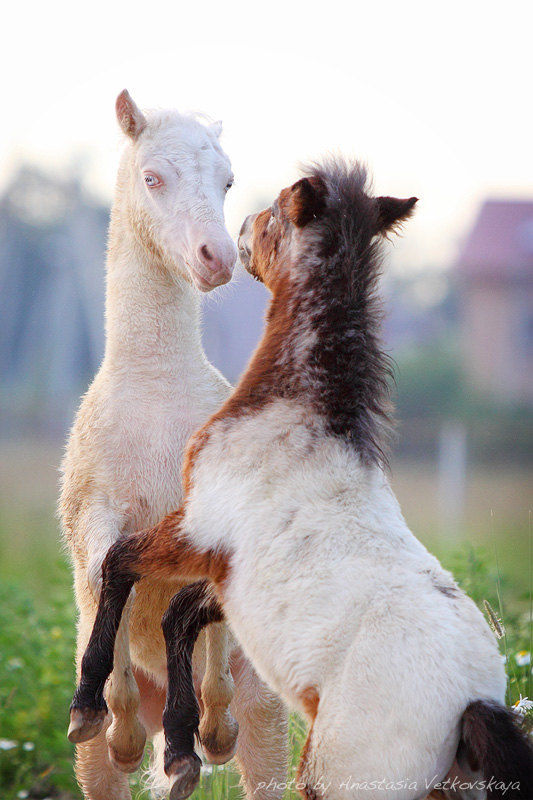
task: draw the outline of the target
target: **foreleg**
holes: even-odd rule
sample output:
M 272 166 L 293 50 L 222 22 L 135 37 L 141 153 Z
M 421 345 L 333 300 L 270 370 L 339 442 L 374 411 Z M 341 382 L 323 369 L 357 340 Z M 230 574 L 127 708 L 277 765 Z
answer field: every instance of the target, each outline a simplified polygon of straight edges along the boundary
M 194 646 L 201 631 L 208 624 L 222 622 L 223 613 L 208 581 L 200 581 L 184 588 L 175 595 L 163 617 L 162 626 L 166 644 L 168 681 L 167 701 L 163 715 L 163 724 L 166 742 L 165 755 L 165 771 L 171 780 L 170 800 L 182 800 L 193 792 L 199 780 L 201 762 L 194 750 L 194 739 L 199 727 L 199 708 L 193 682 L 192 657 Z
M 136 769 L 142 759 L 146 736 L 144 728 L 138 718 L 140 696 L 132 671 L 129 648 L 129 612 L 133 604 L 133 592 L 131 594 L 117 636 L 114 661 L 115 668 L 106 687 L 106 700 L 112 713 L 111 723 L 106 732 L 106 737 L 109 748 L 109 756 L 115 766 L 122 771 L 130 772 Z M 108 508 L 97 503 L 88 503 L 80 512 L 77 522 L 76 535 L 84 542 L 86 549 L 86 563 L 76 566 L 75 577 L 76 592 L 81 614 L 86 610 L 94 620 L 96 611 L 95 604 L 99 601 L 102 584 L 102 566 L 109 548 L 120 538 L 120 532 L 128 523 L 127 519 L 111 514 Z M 78 715 L 72 719 L 68 735 L 72 742 L 79 744 L 87 740 L 92 725 Z M 100 729 L 101 720 L 96 716 L 94 722 L 96 730 Z M 79 665 L 85 646 L 79 655 Z
M 124 537 L 111 547 L 103 563 L 103 580 L 98 609 L 93 629 L 81 666 L 81 678 L 71 706 L 71 725 L 76 731 L 76 741 L 86 741 L 96 735 L 102 728 L 107 710 L 104 694 L 104 686 L 113 668 L 113 657 L 116 637 L 123 611 L 133 585 L 141 578 L 149 575 L 157 580 L 174 579 L 177 574 L 193 578 L 209 576 L 215 567 L 220 565 L 220 557 L 214 560 L 209 552 L 197 551 L 182 532 L 183 514 L 181 510 L 170 515 L 159 525 L 147 531 Z
M 127 775 L 117 770 L 110 761 L 106 736 L 106 728 L 110 720 L 106 719 L 101 732 L 89 741 L 77 745 L 75 767 L 76 777 L 85 800 L 132 800 Z M 77 649 L 77 658 L 79 667 L 94 621 L 94 613 L 90 605 L 81 605 L 78 634 Z M 84 588 L 87 586 L 85 576 L 83 576 Z
M 234 693 L 234 682 L 230 667 L 230 652 L 233 645 L 233 638 L 225 622 L 210 624 L 206 632 L 206 663 L 204 676 L 201 686 L 201 694 L 203 709 L 199 729 L 199 737 L 205 757 L 212 764 L 224 764 L 235 755 L 238 731 L 238 725 L 230 710 L 230 706 Z
M 146 731 L 138 716 L 140 701 L 140 696 L 130 659 L 129 630 L 129 619 L 136 589 L 132 588 L 117 633 L 114 651 L 114 667 L 106 687 L 106 701 L 112 713 L 112 721 L 106 733 L 111 761 L 119 770 L 130 773 L 136 770 L 142 762 L 146 740 Z

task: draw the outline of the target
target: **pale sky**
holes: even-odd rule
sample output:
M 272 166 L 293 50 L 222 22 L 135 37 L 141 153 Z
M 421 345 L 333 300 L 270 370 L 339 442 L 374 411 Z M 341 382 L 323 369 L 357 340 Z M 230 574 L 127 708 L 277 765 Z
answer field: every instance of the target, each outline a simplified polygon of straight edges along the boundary
M 373 170 L 376 193 L 420 197 L 418 211 L 394 251 L 394 260 L 405 269 L 447 265 L 473 220 L 484 196 L 533 198 L 533 2 L 441 0 L 280 2 L 190 0 L 137 2 L 51 0 L 46 3 L 10 3 L 0 51 L 3 119 L 0 128 L 0 182 L 2 186 L 18 162 L 26 157 L 65 177 L 83 159 L 90 187 L 108 201 L 112 194 L 120 142 L 114 115 L 114 98 L 125 86 L 141 107 L 159 106 L 201 111 L 224 122 L 223 146 L 231 157 L 237 181 L 227 200 L 227 221 L 232 234 L 260 196 L 268 203 L 282 187 L 297 177 L 297 162 L 332 151 L 364 159 Z

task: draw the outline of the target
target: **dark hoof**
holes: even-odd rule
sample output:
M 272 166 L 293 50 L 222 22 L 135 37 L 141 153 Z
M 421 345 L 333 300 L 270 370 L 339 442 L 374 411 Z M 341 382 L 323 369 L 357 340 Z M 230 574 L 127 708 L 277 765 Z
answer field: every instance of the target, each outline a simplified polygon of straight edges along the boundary
M 107 714 L 106 710 L 96 710 L 89 708 L 73 708 L 70 713 L 70 723 L 67 735 L 70 742 L 75 744 L 79 744 L 90 740 L 99 734 L 103 727 L 105 719 Z
M 184 800 L 190 796 L 197 786 L 199 782 L 200 776 L 201 761 L 195 753 L 178 756 L 165 767 L 165 771 L 170 780 L 170 785 L 169 800 Z
M 144 748 L 136 754 L 132 756 L 119 753 L 112 746 L 108 745 L 108 753 L 111 761 L 115 768 L 124 773 L 133 773 L 139 768 L 143 760 L 144 754 Z

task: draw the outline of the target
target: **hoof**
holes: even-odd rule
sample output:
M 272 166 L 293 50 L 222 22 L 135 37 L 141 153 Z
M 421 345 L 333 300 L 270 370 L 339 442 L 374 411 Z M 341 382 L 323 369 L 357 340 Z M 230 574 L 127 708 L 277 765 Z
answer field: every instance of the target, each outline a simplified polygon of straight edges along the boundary
M 106 710 L 96 710 L 88 708 L 73 708 L 70 713 L 70 723 L 67 735 L 70 742 L 75 744 L 79 744 L 90 740 L 99 734 L 103 727 L 105 719 L 107 714 Z
M 170 780 L 169 800 L 184 800 L 190 796 L 197 786 L 199 782 L 200 776 L 201 761 L 195 753 L 179 756 L 172 761 L 165 770 Z
M 144 748 L 134 755 L 129 755 L 122 754 L 115 750 L 112 746 L 108 745 L 108 752 L 110 760 L 116 769 L 125 773 L 133 773 L 139 768 L 143 760 L 144 754 Z
M 203 732 L 200 725 L 199 738 L 205 758 L 210 764 L 217 765 L 221 765 L 226 763 L 234 757 L 236 751 L 239 726 L 236 720 L 231 717 L 226 719 L 223 732 L 218 726 L 214 731 L 207 732 Z
M 146 731 L 136 716 L 135 718 L 122 721 L 115 717 L 106 735 L 110 760 L 119 771 L 127 773 L 135 772 L 139 767 L 143 759 L 146 740 Z
M 226 750 L 221 750 L 217 751 L 209 749 L 204 745 L 202 745 L 202 751 L 207 762 L 212 765 L 223 765 L 230 761 L 235 756 L 237 745 L 236 739 L 232 747 Z

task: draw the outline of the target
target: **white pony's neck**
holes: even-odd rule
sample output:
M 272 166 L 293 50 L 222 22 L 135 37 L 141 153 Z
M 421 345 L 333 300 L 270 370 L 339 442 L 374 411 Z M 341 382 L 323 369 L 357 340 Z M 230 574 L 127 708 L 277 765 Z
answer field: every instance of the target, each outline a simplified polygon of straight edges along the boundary
M 118 209 L 113 210 L 110 228 L 107 267 L 106 317 L 106 347 L 104 363 L 109 371 L 120 371 L 135 378 L 155 379 L 160 382 L 167 379 L 175 384 L 177 379 L 190 378 L 205 368 L 206 360 L 201 341 L 200 320 L 200 299 L 198 293 L 184 277 L 176 273 L 171 275 L 159 257 L 142 245 L 132 228 L 127 214 L 117 213 Z

